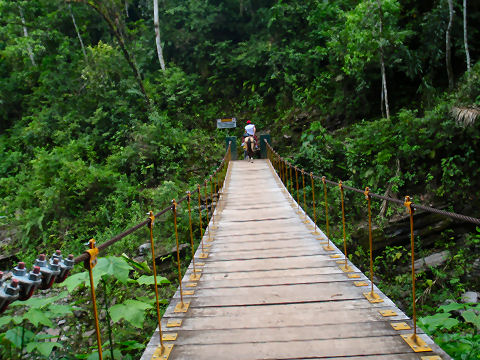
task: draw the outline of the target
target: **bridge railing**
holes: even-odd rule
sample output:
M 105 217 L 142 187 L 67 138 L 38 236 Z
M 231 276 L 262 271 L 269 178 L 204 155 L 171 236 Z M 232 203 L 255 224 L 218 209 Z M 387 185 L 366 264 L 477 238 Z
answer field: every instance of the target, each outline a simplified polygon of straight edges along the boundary
M 387 201 L 400 206 L 405 206 L 409 215 L 410 225 L 411 263 L 412 293 L 412 304 L 413 334 L 401 335 L 414 352 L 425 351 L 430 348 L 417 334 L 416 298 L 415 289 L 416 276 L 415 271 L 414 214 L 416 209 L 433 213 L 474 224 L 480 225 L 480 219 L 442 210 L 412 202 L 411 196 L 405 196 L 404 201 L 373 193 L 368 186 L 364 190 L 345 185 L 340 181 L 336 182 L 328 179 L 324 176 L 319 176 L 293 165 L 275 151 L 269 143 L 265 141 L 268 151 L 268 158 L 278 176 L 293 199 L 294 193 L 296 193 L 297 212 L 307 224 L 307 208 L 305 177 L 310 177 L 312 191 L 311 195 L 314 229 L 313 233 L 319 235 L 317 228 L 317 212 L 315 196 L 315 180 L 322 182 L 324 197 L 326 238 L 321 240 L 326 240 L 324 248 L 327 252 L 335 250 L 330 244 L 330 232 L 329 211 L 327 191 L 327 186 L 334 186 L 339 188 L 342 213 L 342 220 L 344 259 L 340 268 L 347 273 L 355 272 L 348 264 L 348 260 L 346 237 L 345 204 L 344 190 L 350 191 L 365 196 L 368 215 L 369 255 L 370 291 L 363 294 L 370 303 L 378 303 L 384 300 L 374 291 L 373 245 L 371 199 Z M 300 200 L 300 186 L 303 190 L 303 199 Z M 303 200 L 303 210 L 299 207 Z
M 205 258 L 209 255 L 207 248 L 203 241 L 203 235 L 208 232 L 210 237 L 210 227 L 209 208 L 212 217 L 211 222 L 214 227 L 215 220 L 215 209 L 219 204 L 221 194 L 227 175 L 229 163 L 232 159 L 231 148 L 231 143 L 229 143 L 224 157 L 212 174 L 204 180 L 203 184 L 198 184 L 194 190 L 187 191 L 185 196 L 179 200 L 172 199 L 171 204 L 157 213 L 149 212 L 146 220 L 130 228 L 110 239 L 98 245 L 94 239 L 89 240 L 89 249 L 75 258 L 71 254 L 64 260 L 58 251 L 48 260 L 44 254 L 39 255 L 32 271 L 28 273 L 24 263 L 20 262 L 13 271 L 13 275 L 8 285 L 2 281 L 2 275 L 0 271 L 0 315 L 13 302 L 17 300 L 26 300 L 31 297 L 36 289 L 47 289 L 52 286 L 53 282 L 63 282 L 75 264 L 83 263 L 89 274 L 92 311 L 94 319 L 99 359 L 103 359 L 101 336 L 93 274 L 93 269 L 97 263 L 100 252 L 104 251 L 122 239 L 147 226 L 150 233 L 150 243 L 156 302 L 156 311 L 160 337 L 160 345 L 155 354 L 159 358 L 167 359 L 174 345 L 165 343 L 165 338 L 162 333 L 158 288 L 154 240 L 154 224 L 156 219 L 170 212 L 173 214 L 173 229 L 176 241 L 176 252 L 178 268 L 178 278 L 180 290 L 180 301 L 175 308 L 175 312 L 187 312 L 190 302 L 184 299 L 184 295 L 192 293 L 192 290 L 183 292 L 178 226 L 178 210 L 180 206 L 186 206 L 188 210 L 190 243 L 194 278 L 201 270 L 195 262 L 195 249 L 192 217 L 193 207 L 192 198 L 198 197 L 198 211 L 201 252 L 199 258 Z M 202 221 L 203 211 L 207 220 L 205 225 Z

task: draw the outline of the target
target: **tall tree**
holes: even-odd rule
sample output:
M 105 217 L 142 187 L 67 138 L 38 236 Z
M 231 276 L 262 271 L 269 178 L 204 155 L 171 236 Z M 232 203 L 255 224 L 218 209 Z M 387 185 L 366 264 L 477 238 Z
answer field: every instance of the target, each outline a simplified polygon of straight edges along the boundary
M 74 1 L 86 4 L 95 10 L 104 20 L 108 25 L 112 33 L 117 40 L 121 50 L 135 77 L 145 100 L 147 107 L 150 107 L 150 100 L 145 90 L 142 77 L 133 57 L 129 52 L 122 34 L 123 30 L 122 28 L 123 22 L 120 21 L 121 15 L 119 11 L 117 11 L 115 1 L 111 0 L 110 1 L 90 0 L 74 0 Z
M 390 108 L 387 87 L 386 64 L 387 50 L 391 53 L 393 49 L 401 45 L 408 33 L 400 29 L 398 25 L 398 18 L 400 11 L 398 0 L 361 0 L 355 8 L 344 13 L 345 24 L 339 34 L 335 34 L 330 46 L 337 49 L 343 56 L 343 69 L 346 74 L 357 78 L 359 82 L 364 82 L 365 68 L 376 60 L 380 71 L 381 85 L 380 101 L 382 114 L 385 109 L 386 118 L 390 118 Z M 344 49 L 336 44 L 344 44 Z
M 454 78 L 451 57 L 451 33 L 453 22 L 454 11 L 453 6 L 453 0 L 448 0 L 449 14 L 449 21 L 448 23 L 445 38 L 446 36 L 446 54 L 445 52 L 446 60 L 446 64 L 448 80 L 449 88 L 452 89 L 454 85 Z
M 74 27 L 78 38 L 80 43 L 82 52 L 84 56 L 85 61 L 89 61 L 88 60 L 86 52 L 83 41 L 74 16 L 71 6 L 71 4 L 68 4 L 69 11 L 71 16 Z
M 20 4 L 16 5 L 18 6 L 20 16 L 23 28 L 24 37 L 27 39 L 27 49 L 31 62 L 33 66 L 36 66 L 34 55 L 32 48 L 29 42 L 28 41 L 29 38 L 28 31 L 26 24 L 25 19 L 23 12 L 23 10 Z
M 164 61 L 162 48 L 160 38 L 159 20 L 158 7 L 158 0 L 153 0 L 154 14 L 154 22 L 156 42 L 157 53 L 160 65 L 162 70 L 165 71 L 165 65 Z
M 381 0 L 377 0 L 378 5 L 379 17 L 379 34 L 380 40 L 379 44 L 380 62 L 381 69 L 382 85 L 382 99 L 384 100 L 386 116 L 388 120 L 390 117 L 388 97 L 386 77 L 385 68 L 385 62 L 384 57 L 385 59 L 383 43 L 380 39 L 383 39 L 383 24 L 384 20 L 383 11 L 382 7 Z M 382 110 L 383 113 L 383 107 Z
M 471 66 L 470 59 L 470 55 L 468 47 L 467 20 L 467 0 L 463 0 L 463 21 L 464 39 L 464 43 L 466 56 L 467 72 L 470 72 Z

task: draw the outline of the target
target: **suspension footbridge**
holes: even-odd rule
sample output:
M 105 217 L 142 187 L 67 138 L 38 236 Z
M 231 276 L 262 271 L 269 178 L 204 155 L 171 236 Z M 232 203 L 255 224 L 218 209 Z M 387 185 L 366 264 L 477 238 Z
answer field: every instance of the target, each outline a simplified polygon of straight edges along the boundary
M 151 212 L 146 220 L 97 246 L 94 240 L 90 240 L 90 249 L 78 257 L 63 257 L 58 250 L 49 260 L 42 254 L 29 273 L 24 263 L 17 264 L 9 283 L 0 277 L 0 314 L 15 300 L 26 300 L 38 289 L 49 289 L 53 283 L 64 281 L 75 264 L 83 263 L 89 272 L 91 300 L 99 358 L 103 360 L 101 331 L 92 272 L 102 251 L 145 226 L 149 228 L 152 259 L 155 259 L 154 220 L 170 212 L 173 216 L 172 230 L 175 234 L 179 286 L 163 315 L 160 308 L 155 261 L 152 261 L 155 284 L 157 328 L 143 354 L 142 360 L 159 359 L 237 359 L 406 359 L 432 360 L 451 359 L 416 324 L 416 302 L 412 301 L 413 315 L 412 320 L 375 286 L 373 272 L 371 202 L 373 198 L 388 201 L 406 207 L 410 217 L 412 296 L 415 300 L 414 233 L 414 209 L 420 209 L 479 225 L 480 219 L 448 212 L 413 203 L 408 196 L 403 201 L 378 195 L 368 189 L 362 190 L 309 174 L 287 162 L 266 141 L 264 150 L 268 150 L 268 157 L 252 162 L 231 160 L 231 145 L 219 166 L 205 182 L 182 198 L 155 214 Z M 370 271 L 366 275 L 348 260 L 345 225 L 344 190 L 358 193 L 365 197 L 369 215 Z M 327 186 L 340 188 L 344 245 L 341 251 L 330 241 Z M 177 211 L 181 206 L 188 215 L 192 260 L 186 272 L 182 274 L 177 223 Z M 325 233 L 318 227 L 316 200 L 314 186 L 323 185 Z M 200 240 L 196 253 L 192 220 L 198 214 Z M 306 181 L 311 183 L 311 202 L 306 202 Z
M 226 181 L 210 226 L 204 236 L 205 248 L 198 247 L 195 257 L 196 264 L 195 273 L 192 263 L 183 279 L 183 300 L 178 289 L 162 318 L 162 336 L 157 328 L 141 360 L 162 359 L 166 353 L 170 359 L 313 359 L 317 358 L 408 359 L 421 359 L 424 355 L 448 358 L 422 331 L 417 331 L 417 343 L 410 345 L 403 337 L 412 337 L 412 321 L 374 285 L 371 303 L 364 294 L 371 290 L 369 279 L 347 260 L 346 268 L 343 255 L 312 222 L 288 193 L 268 160 L 256 160 L 253 164 L 245 161 L 231 162 Z M 182 312 L 182 303 L 189 308 Z M 163 336 L 163 351 L 159 337 Z

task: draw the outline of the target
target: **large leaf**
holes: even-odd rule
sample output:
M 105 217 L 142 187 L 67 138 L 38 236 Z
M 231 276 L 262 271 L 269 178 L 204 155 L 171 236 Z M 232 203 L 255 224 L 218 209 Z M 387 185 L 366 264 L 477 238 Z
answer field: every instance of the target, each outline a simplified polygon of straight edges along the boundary
M 25 306 L 33 308 L 37 308 L 39 309 L 45 307 L 45 306 L 50 304 L 61 299 L 65 298 L 68 294 L 65 290 L 59 294 L 55 296 L 49 297 L 32 297 L 26 301 L 13 303 L 11 306 Z
M 112 277 L 117 279 L 123 283 L 127 283 L 129 273 L 133 268 L 128 264 L 124 258 L 120 257 L 105 257 L 99 259 L 98 263 L 93 270 L 94 282 L 96 287 L 100 278 L 106 275 L 112 276 Z
M 48 309 L 50 314 L 54 317 L 62 316 L 63 315 L 72 313 L 73 309 L 73 307 L 69 305 L 62 305 L 52 304 L 54 305 L 50 305 Z
M 22 344 L 22 332 L 23 328 L 21 327 L 16 327 L 14 328 L 9 330 L 5 333 L 5 337 L 4 338 L 8 340 L 17 348 L 21 348 Z M 29 343 L 34 337 L 34 333 L 30 331 L 25 329 L 24 331 L 23 338 L 24 344 Z
M 67 278 L 62 284 L 62 285 L 66 286 L 68 291 L 71 292 L 76 288 L 81 285 L 87 286 L 86 285 L 88 282 L 88 272 L 81 272 L 76 274 L 75 274 L 68 277 Z
M 0 317 L 0 327 L 1 327 L 11 322 L 13 319 L 12 317 L 7 315 L 4 315 Z
M 36 349 L 42 355 L 47 358 L 48 358 L 55 347 L 62 347 L 64 346 L 60 343 L 56 342 L 32 342 L 28 344 L 26 348 L 28 352 L 31 352 Z
M 152 305 L 140 301 L 134 300 L 128 300 L 124 303 L 115 305 L 110 308 L 110 313 L 111 319 L 115 322 L 119 322 L 122 318 L 129 323 L 138 328 L 142 328 L 145 316 L 145 310 L 152 308 Z
M 143 275 L 136 281 L 141 285 L 153 285 L 154 283 L 154 277 L 153 275 L 149 276 Z M 169 284 L 170 282 L 169 280 L 164 277 L 160 276 L 157 276 L 157 284 Z
M 427 332 L 432 332 L 439 328 L 450 329 L 455 326 L 459 324 L 459 321 L 450 317 L 450 313 L 437 313 L 437 314 L 430 316 L 420 318 L 419 321 L 420 325 L 426 327 Z
M 455 302 L 447 305 L 443 305 L 438 308 L 440 310 L 445 311 L 443 312 L 448 312 L 456 310 L 463 309 L 465 308 L 465 305 L 463 304 L 455 303 Z
M 127 283 L 129 272 L 132 268 L 123 257 L 103 257 L 98 259 L 98 264 L 92 269 L 94 286 L 97 287 L 100 279 L 105 276 L 110 276 L 117 279 L 123 283 Z M 68 277 L 63 283 L 67 288 L 68 291 L 72 291 L 77 287 L 81 285 L 90 286 L 88 270 Z
M 465 321 L 473 324 L 478 328 L 476 329 L 480 329 L 480 315 L 475 314 L 475 312 L 474 311 L 470 309 L 462 313 L 462 317 L 466 320 Z
M 35 326 L 37 326 L 40 324 L 50 327 L 54 327 L 52 322 L 47 316 L 45 311 L 36 308 L 32 308 L 27 312 L 25 313 L 24 317 L 29 321 Z

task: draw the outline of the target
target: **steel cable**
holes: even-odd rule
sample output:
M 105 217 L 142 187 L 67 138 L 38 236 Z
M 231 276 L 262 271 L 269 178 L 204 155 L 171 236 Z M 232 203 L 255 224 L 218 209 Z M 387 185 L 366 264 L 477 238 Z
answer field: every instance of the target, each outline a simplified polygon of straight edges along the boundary
M 464 215 L 446 211 L 424 205 L 418 204 L 412 202 L 411 206 L 415 209 L 422 210 L 428 212 L 434 213 L 455 219 L 475 224 L 480 226 L 480 219 L 469 216 Z M 370 192 L 369 195 L 373 198 L 390 202 L 403 206 L 405 201 L 381 195 Z M 343 188 L 360 194 L 364 194 L 364 190 L 342 184 Z M 339 182 L 332 181 L 325 178 L 325 182 L 331 185 L 338 186 Z M 275 155 L 280 158 L 283 159 L 279 154 L 275 152 L 265 139 L 266 144 Z M 322 180 L 322 177 L 320 176 L 313 175 L 313 179 Z

